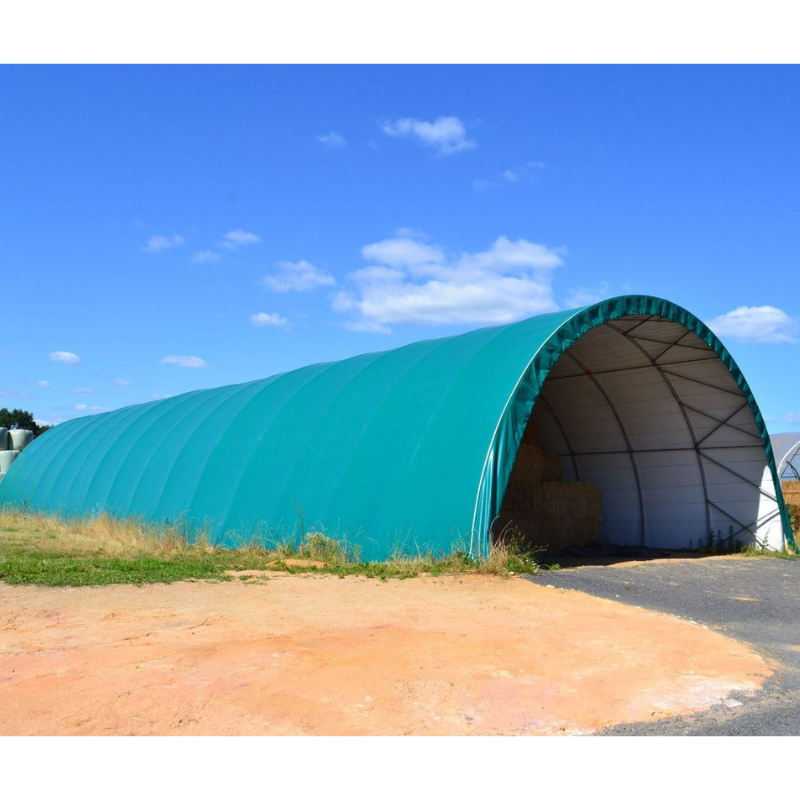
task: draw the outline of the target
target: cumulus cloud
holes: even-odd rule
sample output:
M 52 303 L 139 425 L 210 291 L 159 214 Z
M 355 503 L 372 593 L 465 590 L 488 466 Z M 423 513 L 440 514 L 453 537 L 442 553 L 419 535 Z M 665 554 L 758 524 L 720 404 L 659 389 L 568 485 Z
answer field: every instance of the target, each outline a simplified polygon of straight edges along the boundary
M 49 358 L 50 361 L 72 366 L 82 363 L 82 361 L 80 357 L 74 353 L 67 351 L 57 351 L 50 353 Z
M 361 254 L 366 260 L 392 267 L 417 266 L 424 264 L 441 263 L 444 259 L 444 251 L 439 247 L 425 244 L 408 237 L 385 240 L 362 247 Z
M 364 246 L 361 255 L 372 263 L 368 266 L 351 272 L 347 277 L 349 287 L 333 296 L 332 306 L 335 311 L 351 317 L 343 324 L 351 331 L 388 333 L 392 324 L 450 325 L 471 324 L 501 324 L 558 308 L 551 289 L 553 270 L 562 264 L 565 251 L 522 239 L 513 241 L 502 235 L 485 250 L 448 255 L 441 247 L 408 238 L 389 239 Z
M 268 275 L 262 278 L 262 284 L 269 290 L 282 293 L 292 291 L 303 292 L 326 286 L 334 286 L 336 282 L 332 275 L 304 260 L 296 262 L 285 261 L 277 263 L 278 271 L 272 275 Z
M 328 132 L 330 133 L 316 136 L 316 140 L 331 149 L 340 149 L 346 147 L 347 143 L 346 138 L 335 131 Z
M 184 368 L 190 368 L 195 369 L 208 367 L 208 363 L 203 359 L 196 356 L 174 355 L 163 357 L 160 361 L 161 364 L 169 365 L 173 365 Z
M 547 166 L 541 161 L 526 161 L 528 162 L 516 163 L 500 173 L 498 177 L 511 184 L 528 183 L 535 182 L 537 179 L 536 173 L 542 170 Z M 498 180 L 477 179 L 473 181 L 473 189 L 479 193 L 484 193 L 499 186 Z
M 79 387 L 74 387 L 70 390 L 74 393 L 84 394 L 93 393 L 94 391 L 93 387 L 83 386 L 77 386 Z
M 41 380 L 36 382 L 36 384 L 38 388 L 45 389 L 51 388 L 51 383 L 45 380 Z
M 442 116 L 431 122 L 410 118 L 403 118 L 392 121 L 384 121 L 381 125 L 382 132 L 390 137 L 410 139 L 423 146 L 430 147 L 436 151 L 438 155 L 446 156 L 472 149 L 476 146 L 476 141 L 467 138 L 466 126 L 459 118 L 450 116 Z
M 798 343 L 799 324 L 782 310 L 771 306 L 748 307 L 742 306 L 732 311 L 717 317 L 707 324 L 717 335 L 746 342 L 765 343 Z
M 780 415 L 765 415 L 765 422 L 771 423 L 800 424 L 800 412 L 790 412 Z
M 252 324 L 258 327 L 288 327 L 289 323 L 288 319 L 276 313 L 259 312 L 251 315 L 250 320 Z
M 167 249 L 183 245 L 186 241 L 183 237 L 178 235 L 168 236 L 155 235 L 150 237 L 141 249 L 145 252 L 150 253 L 157 253 Z
M 221 257 L 219 254 L 209 250 L 196 252 L 192 255 L 192 262 L 198 264 L 218 262 Z
M 89 410 L 87 411 L 102 412 L 110 410 L 106 407 L 94 405 L 91 406 L 86 404 L 76 404 L 74 407 L 75 410 L 82 411 Z
M 229 249 L 235 249 L 259 243 L 261 239 L 258 235 L 244 231 L 242 228 L 230 231 L 223 236 L 220 246 Z
M 122 387 L 127 387 L 131 386 L 133 382 L 131 380 L 123 378 L 117 378 L 114 382 L 117 386 Z
M 391 333 L 391 328 L 369 320 L 359 320 L 357 321 L 346 321 L 342 324 L 346 329 L 355 332 L 389 334 Z
M 609 284 L 603 280 L 600 286 L 595 288 L 587 287 L 574 288 L 569 291 L 566 302 L 568 307 L 573 308 L 577 308 L 594 304 L 608 297 L 609 295 Z

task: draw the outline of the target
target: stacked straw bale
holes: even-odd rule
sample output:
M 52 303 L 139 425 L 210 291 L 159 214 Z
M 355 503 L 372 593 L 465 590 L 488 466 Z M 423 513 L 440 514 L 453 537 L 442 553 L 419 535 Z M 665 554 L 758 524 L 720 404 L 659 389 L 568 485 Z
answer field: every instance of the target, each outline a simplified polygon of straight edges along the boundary
M 800 506 L 800 481 L 783 481 L 781 485 L 785 501 L 787 505 Z
M 496 535 L 519 535 L 526 545 L 548 547 L 552 549 L 586 546 L 601 541 L 602 498 L 599 487 L 592 483 L 563 481 L 560 457 L 541 451 L 538 427 L 531 422 L 526 429 L 518 452 L 505 494 L 500 515 L 495 527 Z
M 795 537 L 796 542 L 800 540 L 800 481 L 784 481 L 781 485 L 785 501 L 791 518 L 792 518 Z

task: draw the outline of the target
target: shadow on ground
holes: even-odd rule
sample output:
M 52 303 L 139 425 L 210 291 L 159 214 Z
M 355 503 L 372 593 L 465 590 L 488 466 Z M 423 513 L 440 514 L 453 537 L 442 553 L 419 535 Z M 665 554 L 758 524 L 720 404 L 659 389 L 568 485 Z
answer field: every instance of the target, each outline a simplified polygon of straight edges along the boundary
M 634 562 L 651 561 L 662 561 L 666 559 L 699 559 L 719 556 L 715 553 L 683 550 L 656 549 L 643 547 L 602 545 L 595 547 L 571 548 L 538 552 L 535 557 L 539 563 L 549 566 L 557 564 L 561 567 L 604 566 Z
M 674 717 L 656 722 L 616 726 L 602 731 L 603 735 L 800 735 L 800 624 L 796 601 L 800 584 L 800 561 L 763 557 L 749 558 L 731 556 L 686 560 L 638 560 L 615 566 L 592 566 L 543 572 L 530 580 L 564 589 L 572 589 L 628 604 L 673 614 L 707 626 L 749 644 L 776 664 L 776 673 L 755 697 L 740 697 L 692 717 Z

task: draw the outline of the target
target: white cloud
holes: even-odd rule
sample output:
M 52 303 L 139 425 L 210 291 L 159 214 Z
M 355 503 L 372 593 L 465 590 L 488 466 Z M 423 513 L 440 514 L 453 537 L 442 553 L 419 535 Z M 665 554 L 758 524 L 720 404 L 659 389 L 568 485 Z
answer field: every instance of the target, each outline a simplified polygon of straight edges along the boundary
M 74 387 L 70 390 L 74 393 L 84 394 L 93 393 L 94 391 L 93 387 L 83 386 L 77 386 L 79 387 Z
M 251 315 L 250 320 L 252 324 L 258 327 L 288 327 L 289 323 L 288 319 L 276 313 L 259 312 Z
M 424 146 L 431 147 L 435 149 L 439 155 L 445 156 L 475 148 L 476 142 L 467 138 L 466 126 L 459 118 L 447 116 L 438 118 L 432 122 L 410 118 L 404 118 L 393 121 L 384 121 L 381 125 L 382 131 L 389 136 L 399 138 L 408 138 Z
M 764 420 L 769 423 L 777 423 L 800 424 L 800 412 L 790 412 L 780 415 L 765 415 Z
M 114 382 L 117 386 L 124 387 L 131 386 L 133 382 L 131 380 L 123 378 L 117 378 Z
M 212 251 L 207 250 L 205 251 L 199 251 L 194 253 L 192 257 L 192 262 L 197 264 L 208 263 L 213 263 L 218 261 L 222 258 L 219 254 Z
M 261 239 L 258 235 L 244 231 L 242 228 L 230 231 L 223 236 L 223 240 L 219 243 L 221 247 L 228 249 L 234 249 L 259 243 Z
M 334 131 L 332 131 L 327 134 L 317 136 L 316 140 L 326 146 L 333 149 L 340 149 L 346 147 L 347 143 L 346 139 L 341 135 Z
M 309 291 L 322 286 L 334 286 L 336 282 L 332 275 L 303 260 L 296 262 L 283 261 L 277 264 L 278 272 L 272 275 L 268 275 L 262 278 L 262 284 L 271 291 L 280 292 L 296 291 L 301 292 Z
M 205 360 L 196 356 L 180 356 L 173 355 L 164 357 L 160 360 L 160 364 L 173 365 L 184 368 L 205 368 L 209 366 Z
M 71 366 L 83 363 L 80 357 L 73 353 L 68 351 L 58 351 L 50 353 L 49 360 Z
M 608 297 L 609 295 L 609 284 L 603 280 L 600 286 L 595 288 L 589 287 L 581 287 L 570 290 L 566 300 L 567 307 L 572 308 L 577 308 L 594 304 Z
M 552 271 L 562 264 L 563 249 L 555 249 L 522 239 L 513 241 L 501 236 L 486 250 L 474 253 L 466 252 L 448 256 L 442 248 L 406 238 L 391 239 L 362 247 L 362 255 L 376 263 L 350 273 L 347 280 L 352 288 L 337 293 L 331 302 L 336 312 L 353 316 L 344 325 L 348 330 L 387 333 L 392 324 L 404 323 L 433 325 L 500 324 L 558 309 L 551 292 Z
M 711 320 L 708 324 L 713 331 L 720 336 L 747 342 L 766 343 L 797 343 L 800 328 L 795 320 L 782 310 L 771 306 L 749 307 L 743 306 Z
M 51 388 L 51 383 L 45 380 L 41 380 L 36 382 L 36 384 L 38 388 L 45 389 Z
M 441 263 L 444 259 L 444 252 L 440 247 L 424 244 L 407 237 L 389 239 L 362 247 L 361 254 L 366 260 L 392 267 L 417 266 L 424 264 Z
M 498 185 L 491 181 L 483 179 L 477 179 L 472 182 L 473 189 L 480 194 L 483 194 Z
M 156 253 L 164 250 L 183 245 L 186 240 L 182 237 L 178 235 L 166 236 L 155 235 L 150 237 L 141 249 L 145 252 L 152 253 Z
M 546 168 L 545 163 L 541 161 L 528 161 L 526 162 L 514 164 L 500 173 L 499 177 L 511 184 L 535 182 L 537 179 L 536 173 Z M 473 180 L 473 187 L 477 192 L 482 193 L 488 191 L 488 189 L 498 186 L 497 182 L 483 179 Z
M 86 410 L 100 412 L 108 411 L 109 409 L 106 407 L 98 406 L 96 405 L 90 406 L 86 404 L 76 404 L 74 407 L 75 410 L 82 411 Z
M 387 334 L 391 334 L 391 328 L 369 320 L 361 320 L 359 321 L 346 321 L 342 324 L 346 329 L 355 332 Z

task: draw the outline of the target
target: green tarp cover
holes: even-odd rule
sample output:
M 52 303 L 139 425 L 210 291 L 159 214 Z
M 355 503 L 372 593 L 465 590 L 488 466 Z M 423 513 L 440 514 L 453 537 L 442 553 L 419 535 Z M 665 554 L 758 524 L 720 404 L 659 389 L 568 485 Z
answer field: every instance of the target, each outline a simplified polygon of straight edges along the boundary
M 446 551 L 461 541 L 477 556 L 486 555 L 491 525 L 497 514 L 521 437 L 542 384 L 559 356 L 593 326 L 628 315 L 653 315 L 679 322 L 711 345 L 730 370 L 749 403 L 762 434 L 770 466 L 774 470 L 766 429 L 754 398 L 731 356 L 706 326 L 688 312 L 666 300 L 628 295 L 580 309 L 537 316 L 520 322 L 304 368 L 249 383 L 199 391 L 62 423 L 34 441 L 18 458 L 0 485 L 0 503 L 74 516 L 103 512 L 161 523 L 183 522 L 190 530 L 206 529 L 219 543 L 234 546 L 260 535 L 265 541 L 284 538 L 304 526 L 359 545 L 364 558 L 386 558 L 396 549 Z

